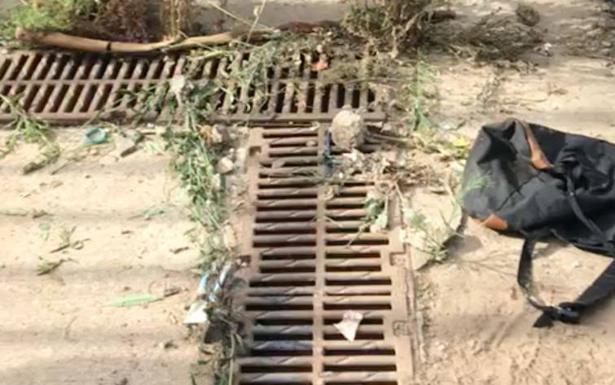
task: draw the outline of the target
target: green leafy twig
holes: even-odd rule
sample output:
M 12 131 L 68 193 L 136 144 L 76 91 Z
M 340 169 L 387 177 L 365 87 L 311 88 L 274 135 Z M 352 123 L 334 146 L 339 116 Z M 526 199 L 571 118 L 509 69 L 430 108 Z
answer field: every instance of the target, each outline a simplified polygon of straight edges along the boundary
M 80 17 L 84 18 L 90 15 L 95 9 L 100 0 L 60 0 L 28 1 L 22 0 L 20 4 L 10 10 L 0 24 L 0 34 L 9 40 L 15 37 L 15 31 L 18 27 L 38 31 L 62 31 L 71 29 L 74 22 Z
M 4 144 L 4 148 L 0 149 L 0 159 L 14 151 L 19 141 L 38 144 L 41 149 L 41 158 L 31 162 L 26 165 L 23 170 L 25 174 L 39 169 L 54 162 L 59 158 L 61 151 L 60 147 L 52 140 L 50 126 L 46 122 L 32 117 L 27 114 L 20 105 L 18 101 L 20 96 L 10 98 L 0 94 L 0 101 L 8 106 L 13 117 L 12 121 L 7 127 L 11 131 Z
M 140 305 L 154 302 L 162 300 L 164 297 L 159 296 L 147 293 L 133 293 L 117 298 L 108 304 L 108 306 L 119 307 L 127 307 L 136 306 Z

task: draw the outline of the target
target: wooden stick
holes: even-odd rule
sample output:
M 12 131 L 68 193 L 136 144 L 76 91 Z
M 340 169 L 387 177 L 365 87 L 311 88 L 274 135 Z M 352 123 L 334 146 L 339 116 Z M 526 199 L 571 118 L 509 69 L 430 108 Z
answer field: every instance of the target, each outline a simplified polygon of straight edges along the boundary
M 40 45 L 90 52 L 96 52 L 145 53 L 161 49 L 172 45 L 175 41 L 167 41 L 143 44 L 139 43 L 128 43 L 107 41 L 98 39 L 93 39 L 74 36 L 59 32 L 34 32 L 26 29 L 18 28 L 16 32 L 16 39 L 25 42 Z
M 205 45 L 217 45 L 226 44 L 243 35 L 244 31 L 232 32 L 226 32 L 213 35 L 190 37 L 180 41 L 176 40 L 168 40 L 152 43 L 132 43 L 118 42 L 86 38 L 71 35 L 59 32 L 36 32 L 18 28 L 16 32 L 16 39 L 28 43 L 59 48 L 90 52 L 103 53 L 149 53 L 162 50 L 180 50 L 192 48 Z M 263 31 L 256 31 L 252 37 L 263 37 Z
M 237 31 L 220 33 L 212 35 L 189 37 L 168 47 L 168 50 L 183 50 L 206 45 L 218 45 L 227 44 L 234 40 L 246 35 L 246 31 L 242 29 Z M 252 32 L 250 37 L 250 41 L 260 40 L 267 32 L 260 30 Z

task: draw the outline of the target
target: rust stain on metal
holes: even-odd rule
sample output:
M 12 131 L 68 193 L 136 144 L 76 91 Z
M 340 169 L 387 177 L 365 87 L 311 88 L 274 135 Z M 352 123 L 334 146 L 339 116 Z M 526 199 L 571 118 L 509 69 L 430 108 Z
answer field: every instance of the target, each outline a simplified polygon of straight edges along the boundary
M 214 120 L 263 122 L 278 121 L 328 121 L 345 105 L 364 109 L 366 120 L 381 120 L 384 114 L 375 106 L 376 93 L 362 84 L 350 84 L 324 83 L 319 72 L 313 70 L 311 63 L 318 60 L 317 56 L 299 53 L 280 58 L 279 62 L 267 70 L 269 74 L 267 84 L 261 86 L 267 89 L 266 95 L 256 106 L 254 85 L 240 85 L 233 80 L 232 73 L 248 63 L 250 59 L 246 54 L 239 53 L 233 58 L 203 58 L 180 55 L 149 57 L 119 57 L 90 54 L 44 52 L 35 51 L 20 51 L 0 56 L 0 95 L 18 98 L 25 111 L 37 117 L 56 123 L 79 123 L 98 117 L 105 119 L 125 119 L 133 117 L 144 107 L 144 100 L 135 100 L 134 94 L 147 89 L 162 99 L 169 92 L 168 81 L 177 75 L 184 75 L 195 83 L 211 82 L 218 87 L 222 84 L 227 93 L 218 88 L 212 97 L 215 108 Z M 170 121 L 178 117 L 163 106 L 160 111 L 151 111 L 143 118 L 147 121 Z M 0 121 L 11 120 L 9 105 L 0 102 Z
M 260 148 L 252 155 L 248 174 L 250 181 L 250 201 L 254 203 L 254 213 L 249 226 L 250 266 L 241 272 L 250 285 L 240 296 L 246 319 L 247 353 L 238 359 L 236 369 L 240 385 L 291 384 L 346 385 L 365 384 L 380 385 L 407 384 L 412 378 L 414 368 L 412 320 L 413 298 L 411 276 L 408 272 L 407 254 L 396 231 L 377 233 L 367 230 L 360 232 L 366 215 L 364 201 L 368 192 L 373 186 L 370 182 L 350 181 L 338 186 L 336 195 L 331 198 L 325 177 L 325 125 L 291 127 L 273 126 L 253 129 L 251 148 Z M 363 316 L 354 341 L 348 341 L 335 327 L 347 311 L 359 312 Z M 333 154 L 340 154 L 334 147 Z

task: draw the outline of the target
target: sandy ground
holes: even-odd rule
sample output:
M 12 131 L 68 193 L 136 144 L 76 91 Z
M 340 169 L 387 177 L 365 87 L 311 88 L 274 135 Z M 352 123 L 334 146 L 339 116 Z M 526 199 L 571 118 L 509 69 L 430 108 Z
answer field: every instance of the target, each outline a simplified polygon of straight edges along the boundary
M 98 384 L 102 385 L 189 384 L 189 365 L 195 361 L 197 345 L 191 340 L 186 340 L 187 330 L 181 325 L 185 305 L 193 297 L 196 278 L 188 272 L 198 259 L 191 249 L 175 254 L 171 250 L 191 246 L 184 233 L 193 226 L 187 218 L 184 198 L 168 167 L 168 157 L 141 151 L 116 162 L 100 156 L 91 156 L 51 176 L 52 167 L 24 177 L 19 170 L 38 152 L 34 146 L 22 146 L 0 163 L 1 192 L 0 197 L 0 242 L 3 250 L 0 254 L 0 353 L 0 383 L 9 385 L 44 384 Z M 160 293 L 169 287 L 178 287 L 182 292 L 158 302 L 129 308 L 107 306 L 114 300 L 131 293 Z M 73 241 L 83 240 L 83 248 L 50 253 L 58 244 L 57 233 L 74 227 Z M 58 141 L 65 148 L 74 148 L 80 144 L 82 132 L 71 130 L 60 135 Z M 36 276 L 41 259 L 51 261 L 70 259 L 49 275 Z M 39 218 L 10 215 L 24 211 L 43 210 L 50 214 Z M 154 214 L 148 220 L 144 213 Z
M 462 240 L 452 248 L 450 258 L 446 263 L 428 268 L 417 273 L 419 305 L 425 318 L 423 354 L 417 382 L 423 384 L 575 384 L 613 384 L 615 370 L 610 363 L 615 347 L 615 330 L 612 325 L 615 314 L 615 306 L 610 302 L 578 326 L 557 325 L 551 329 L 535 329 L 530 326 L 539 314 L 528 305 L 516 286 L 515 275 L 522 241 L 502 236 L 470 222 Z M 502 69 L 438 57 L 429 58 L 439 73 L 440 97 L 436 122 L 449 127 L 462 126 L 461 130 L 473 138 L 481 125 L 514 116 L 562 130 L 596 136 L 615 142 L 615 113 L 609 101 L 615 96 L 615 80 L 612 59 L 589 58 L 609 44 L 595 43 L 581 32 L 590 30 L 606 16 L 597 10 L 603 3 L 599 1 L 536 1 L 536 6 L 543 14 L 547 40 L 553 42 L 554 57 L 533 57 L 534 69 Z M 536 262 L 536 276 L 543 289 L 544 298 L 556 303 L 573 299 L 598 275 L 610 260 L 558 244 L 545 245 Z M 509 7 L 513 2 L 490 2 L 474 1 L 465 3 L 486 10 L 500 6 Z M 588 49 L 585 56 L 570 56 L 580 46 Z M 572 38 L 589 40 L 586 47 Z

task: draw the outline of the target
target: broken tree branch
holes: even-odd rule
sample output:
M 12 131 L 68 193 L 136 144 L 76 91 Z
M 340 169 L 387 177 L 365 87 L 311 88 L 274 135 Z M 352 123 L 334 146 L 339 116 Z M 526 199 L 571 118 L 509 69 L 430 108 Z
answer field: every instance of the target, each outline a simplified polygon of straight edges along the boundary
M 154 43 L 133 43 L 115 42 L 97 39 L 84 38 L 59 32 L 36 32 L 20 28 L 16 31 L 16 39 L 25 42 L 33 44 L 81 51 L 103 53 L 107 52 L 128 53 L 144 53 L 156 51 L 172 45 L 176 41 L 166 41 Z
M 180 40 L 175 39 L 152 43 L 131 43 L 110 41 L 97 39 L 85 38 L 58 32 L 36 32 L 20 28 L 16 32 L 16 39 L 28 43 L 45 46 L 89 52 L 102 53 L 149 53 L 164 50 L 182 50 L 207 45 L 217 45 L 226 44 L 245 35 L 247 31 L 241 30 L 230 32 L 226 32 L 212 35 L 191 37 Z M 260 30 L 252 32 L 251 40 L 262 38 L 267 31 Z

